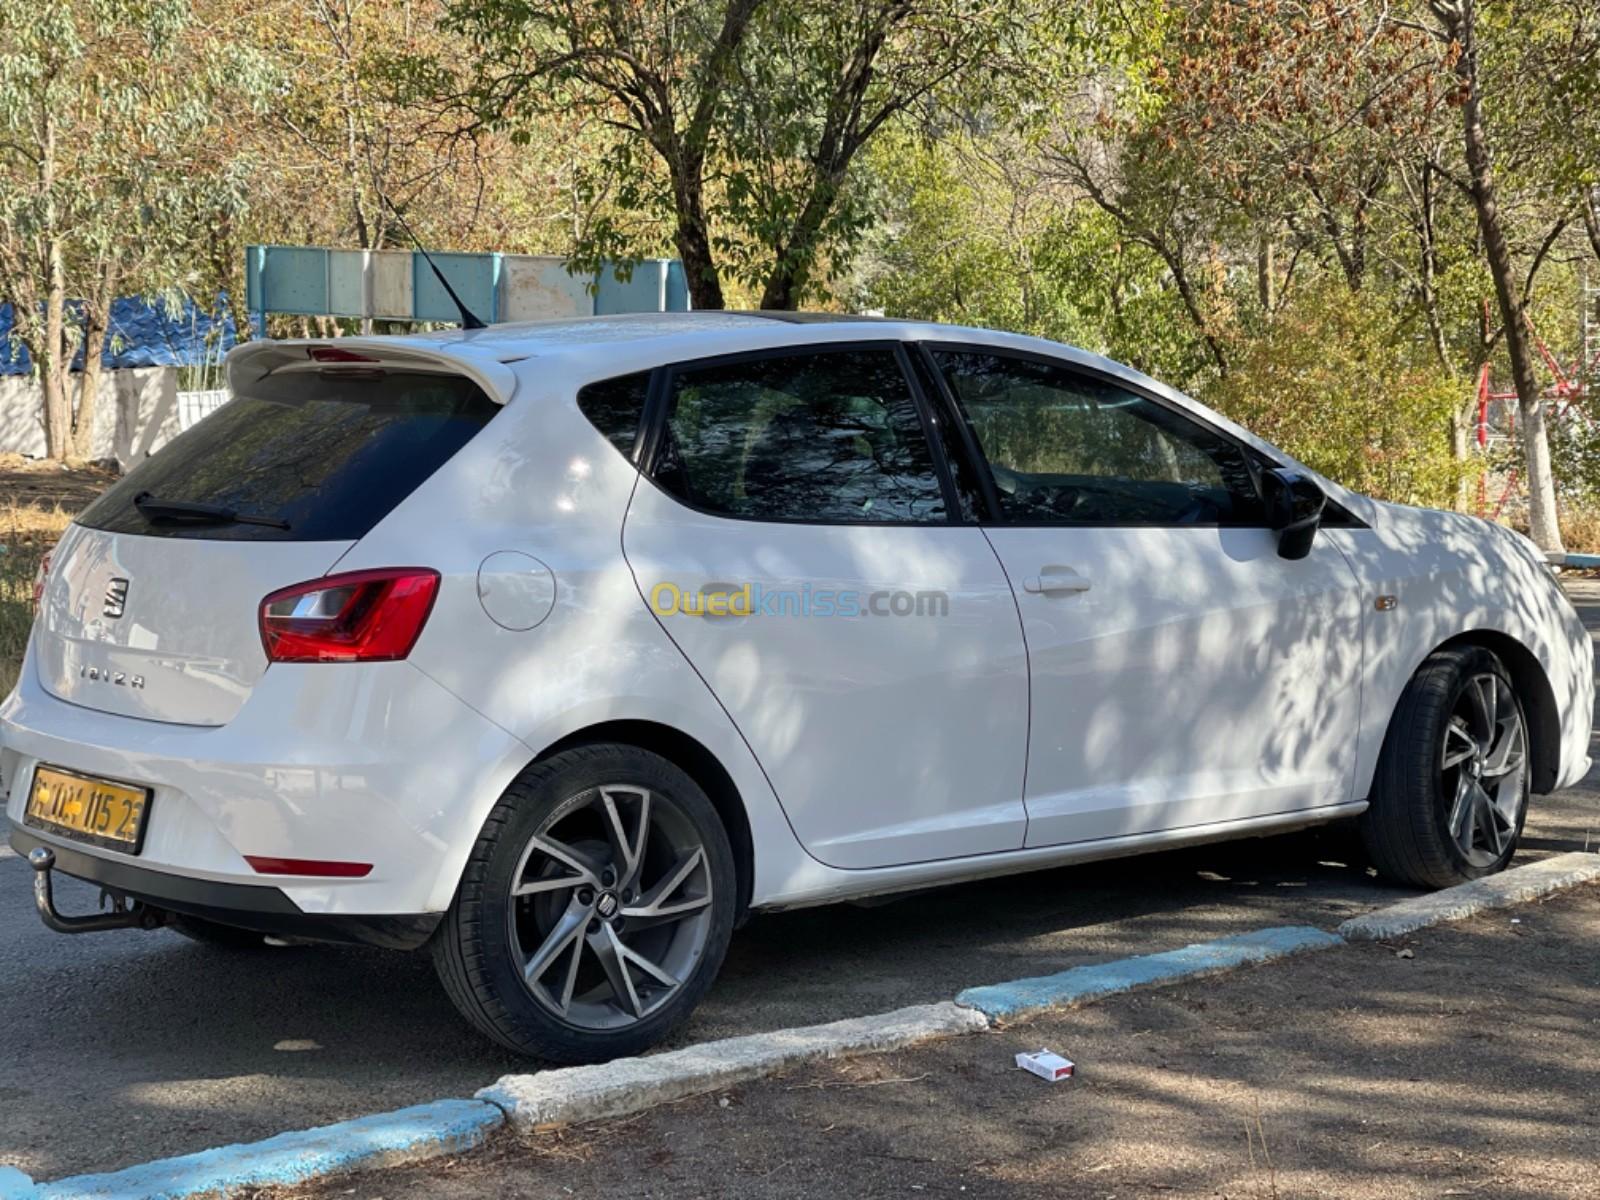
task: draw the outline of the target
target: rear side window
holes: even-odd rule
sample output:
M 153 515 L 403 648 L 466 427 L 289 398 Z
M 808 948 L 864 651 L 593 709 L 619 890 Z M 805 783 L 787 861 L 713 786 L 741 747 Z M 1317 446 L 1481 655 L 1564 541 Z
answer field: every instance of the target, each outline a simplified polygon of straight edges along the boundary
M 654 475 L 661 486 L 699 509 L 748 519 L 833 523 L 944 523 L 948 513 L 928 440 L 906 379 L 892 350 L 810 350 L 796 354 L 675 371 L 663 443 Z
M 580 409 L 592 425 L 626 457 L 632 460 L 637 436 L 640 428 L 649 387 L 650 371 L 630 375 L 589 384 L 578 390 L 577 401 Z
M 229 402 L 132 470 L 83 512 L 80 524 L 112 532 L 201 539 L 318 541 L 359 539 L 481 430 L 500 408 L 477 385 L 462 377 L 432 373 L 330 370 L 279 372 L 248 384 Z M 162 501 L 217 506 L 287 524 L 172 523 L 147 519 L 133 501 L 144 492 Z

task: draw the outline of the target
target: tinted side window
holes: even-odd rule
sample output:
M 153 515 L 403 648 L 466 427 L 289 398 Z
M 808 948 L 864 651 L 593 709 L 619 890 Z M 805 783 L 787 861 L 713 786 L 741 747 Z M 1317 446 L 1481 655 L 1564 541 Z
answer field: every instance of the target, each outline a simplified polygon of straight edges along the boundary
M 950 467 L 961 519 L 966 522 L 978 522 L 983 511 L 982 485 L 956 424 L 961 418 L 959 414 L 950 412 L 940 387 L 934 379 L 921 354 L 913 352 L 909 359 L 916 382 L 926 398 L 933 415 L 935 430 L 946 460 Z
M 442 374 L 331 368 L 319 371 L 281 371 L 242 386 L 237 396 L 134 468 L 79 516 L 80 524 L 112 532 L 196 539 L 243 540 L 352 540 L 362 537 L 488 423 L 500 407 L 467 378 Z M 160 499 L 217 505 L 287 523 L 287 528 L 255 524 L 167 524 L 148 521 L 132 501 L 145 491 Z
M 1181 415 L 1118 386 L 1049 365 L 993 354 L 939 351 L 936 356 L 989 461 L 1006 518 L 1023 523 L 1107 525 L 1261 524 L 1262 512 L 1254 481 L 1242 452 L 1232 442 Z
M 833 350 L 818 348 L 794 354 L 674 372 L 663 444 L 655 474 L 661 486 L 698 508 L 742 518 L 842 523 L 871 522 L 930 523 L 947 519 L 944 498 L 916 405 L 892 350 Z
M 640 427 L 649 386 L 650 372 L 642 372 L 586 385 L 577 393 L 577 403 L 587 419 L 626 457 L 632 459 L 636 437 Z

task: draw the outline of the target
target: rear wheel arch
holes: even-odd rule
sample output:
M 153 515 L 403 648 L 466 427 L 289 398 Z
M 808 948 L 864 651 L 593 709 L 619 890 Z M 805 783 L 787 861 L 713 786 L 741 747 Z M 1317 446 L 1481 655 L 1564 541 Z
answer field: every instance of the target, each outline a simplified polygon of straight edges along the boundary
M 1559 775 L 1561 744 L 1560 711 L 1548 675 L 1536 655 L 1523 643 L 1511 635 L 1496 630 L 1475 630 L 1458 634 L 1427 652 L 1422 661 L 1439 651 L 1477 645 L 1495 654 L 1505 668 L 1522 703 L 1527 724 L 1532 772 L 1531 791 L 1540 795 L 1551 792 Z
M 736 921 L 741 921 L 748 912 L 754 881 L 754 847 L 750 823 L 743 798 L 727 769 L 707 747 L 690 735 L 671 726 L 649 720 L 625 719 L 599 723 L 576 730 L 544 748 L 533 761 L 542 761 L 575 747 L 599 743 L 617 743 L 636 746 L 662 756 L 690 776 L 708 797 L 722 821 L 734 853 L 738 890 Z

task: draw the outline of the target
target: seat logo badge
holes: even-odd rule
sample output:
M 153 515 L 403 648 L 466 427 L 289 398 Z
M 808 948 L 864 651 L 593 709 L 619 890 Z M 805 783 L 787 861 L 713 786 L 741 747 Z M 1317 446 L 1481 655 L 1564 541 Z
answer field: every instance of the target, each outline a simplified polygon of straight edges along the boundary
M 117 577 L 111 579 L 105 593 L 102 612 L 105 617 L 115 619 L 124 615 L 129 587 L 129 579 Z

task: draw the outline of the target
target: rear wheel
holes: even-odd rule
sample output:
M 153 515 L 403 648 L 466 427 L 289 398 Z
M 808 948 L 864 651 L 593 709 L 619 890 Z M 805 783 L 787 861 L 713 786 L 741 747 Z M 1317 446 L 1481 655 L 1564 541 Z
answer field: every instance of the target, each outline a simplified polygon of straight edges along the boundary
M 497 803 L 472 851 L 461 885 L 432 943 L 436 967 L 451 998 L 469 1021 L 495 1040 L 519 1052 L 556 1062 L 592 1062 L 638 1053 L 662 1039 L 687 1016 L 712 983 L 731 937 L 736 893 L 732 851 L 716 810 L 697 784 L 671 762 L 636 747 L 608 744 L 573 749 L 528 768 Z
M 1526 815 L 1529 794 L 1528 743 L 1526 716 L 1509 676 L 1496 656 L 1482 647 L 1461 647 L 1433 653 L 1408 683 L 1398 705 L 1380 757 L 1368 810 L 1361 819 L 1362 838 L 1375 867 L 1393 879 L 1425 887 L 1442 888 L 1501 871 L 1514 855 Z

